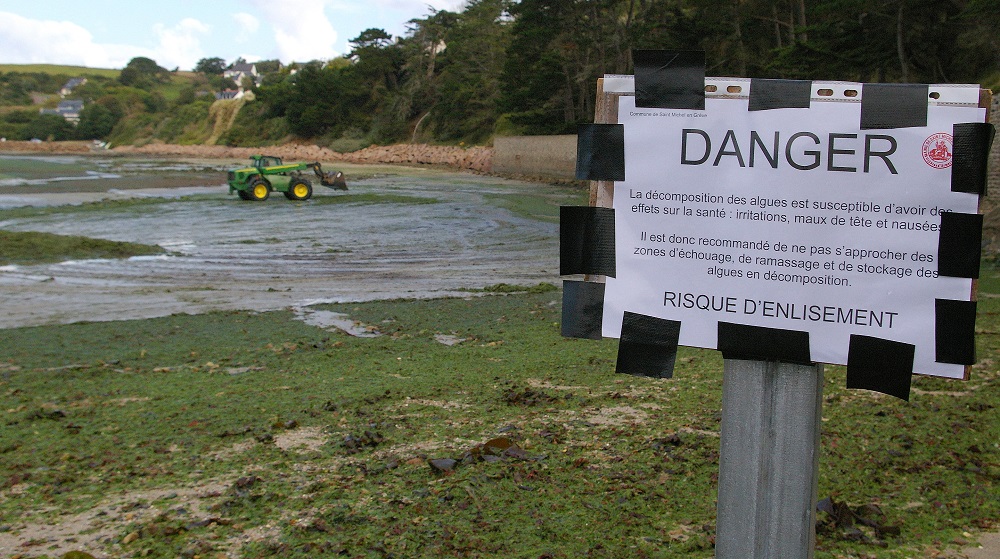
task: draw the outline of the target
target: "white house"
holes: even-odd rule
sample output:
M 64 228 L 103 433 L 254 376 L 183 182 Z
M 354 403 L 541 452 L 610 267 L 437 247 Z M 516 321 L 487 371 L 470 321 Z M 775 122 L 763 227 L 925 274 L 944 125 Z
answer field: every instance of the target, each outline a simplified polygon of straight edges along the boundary
M 61 97 L 65 97 L 72 93 L 73 89 L 79 86 L 83 85 L 87 83 L 87 79 L 82 77 L 73 78 L 66 82 L 66 84 L 61 88 L 59 93 Z
M 223 72 L 223 76 L 231 79 L 236 83 L 238 87 L 242 88 L 243 79 L 248 76 L 256 84 L 258 84 L 261 77 L 258 72 L 255 64 L 245 63 L 241 63 L 232 65 L 232 68 L 228 69 Z
M 214 95 L 217 100 L 227 100 L 240 99 L 244 97 L 244 92 L 242 88 L 238 90 L 227 89 L 220 92 L 216 92 Z
M 56 109 L 41 109 L 39 114 L 53 114 L 58 115 L 75 124 L 79 123 L 80 119 L 80 115 L 85 103 L 81 100 L 62 100 Z

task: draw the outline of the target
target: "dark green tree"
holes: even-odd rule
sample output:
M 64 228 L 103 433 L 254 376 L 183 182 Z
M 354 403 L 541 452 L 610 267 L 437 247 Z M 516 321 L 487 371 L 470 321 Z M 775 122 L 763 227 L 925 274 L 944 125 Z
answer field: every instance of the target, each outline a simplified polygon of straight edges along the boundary
M 499 105 L 503 84 L 501 80 L 510 41 L 509 9 L 513 3 L 508 0 L 470 0 L 456 22 L 448 31 L 445 37 L 446 48 L 441 55 L 443 59 L 436 106 L 430 116 L 435 134 L 440 140 L 451 141 L 483 142 L 492 136 L 499 111 Z
M 405 73 L 406 58 L 402 46 L 382 29 L 368 29 L 350 41 L 352 49 L 348 56 L 354 63 L 338 72 L 341 89 L 345 95 L 344 102 L 349 104 L 338 113 L 346 116 L 351 125 L 367 131 L 373 141 L 383 143 L 397 141 L 403 138 L 406 132 L 405 120 L 400 120 L 398 111 L 394 110 L 394 104 L 397 100 Z
M 72 139 L 74 133 L 74 129 L 73 125 L 60 115 L 50 114 L 39 114 L 24 126 L 23 133 L 26 138 L 35 138 L 43 140 L 56 141 L 63 141 Z
M 573 50 L 573 44 L 567 36 L 573 36 L 573 15 L 574 3 L 555 0 L 523 0 L 509 9 L 515 20 L 511 28 L 511 42 L 503 68 L 502 79 L 505 87 L 499 100 L 500 109 L 517 133 L 535 134 L 568 132 L 577 119 L 574 114 L 566 115 L 573 103 L 566 103 L 573 93 L 567 87 L 576 81 L 566 74 L 566 60 Z
M 19 124 L 26 124 L 30 122 L 38 115 L 37 111 L 31 110 L 12 110 L 4 114 L 3 119 L 5 122 Z
M 280 71 L 282 67 L 280 60 L 276 59 L 272 59 L 270 60 L 262 60 L 254 63 L 259 73 L 265 75 Z
M 371 117 L 355 109 L 366 101 L 368 92 L 351 87 L 348 80 L 344 78 L 342 71 L 324 68 L 319 64 L 307 64 L 296 74 L 290 78 L 291 82 L 285 85 L 261 88 L 262 100 L 273 103 L 272 114 L 284 114 L 293 133 L 301 137 L 317 137 L 329 134 L 336 134 L 350 123 L 365 128 Z M 278 92 L 282 97 L 276 99 Z
M 429 128 L 428 121 L 429 111 L 434 108 L 439 99 L 438 90 L 444 51 L 447 45 L 445 38 L 457 23 L 459 15 L 448 10 L 432 10 L 426 18 L 410 20 L 407 24 L 407 35 L 399 42 L 404 61 L 402 83 L 392 102 L 390 112 L 395 121 L 409 124 L 408 131 L 411 139 L 419 135 L 424 137 Z
M 154 85 L 166 82 L 169 78 L 169 71 L 157 65 L 155 61 L 144 57 L 137 57 L 130 60 L 126 67 L 121 71 L 118 77 L 118 81 L 123 85 L 143 89 L 151 89 Z
M 404 61 L 401 51 L 393 41 L 391 36 L 381 29 L 367 29 L 358 36 L 350 41 L 352 48 L 349 57 L 354 61 L 353 72 L 358 78 L 364 81 L 373 88 L 372 96 L 384 96 L 385 92 L 397 88 Z
M 120 116 L 103 104 L 97 103 L 92 103 L 85 106 L 80 115 L 80 121 L 77 126 L 76 133 L 77 138 L 86 140 L 95 139 L 106 139 L 113 129 L 119 120 Z
M 996 67 L 996 53 L 989 48 L 992 34 L 982 26 L 994 10 L 980 11 L 984 5 L 992 3 L 994 9 L 1000 9 L 1000 4 L 994 0 L 986 2 L 937 2 L 930 0 L 832 0 L 828 2 L 805 3 L 809 26 L 799 27 L 776 48 L 763 53 L 773 73 L 783 76 L 816 79 L 843 79 L 859 81 L 939 83 L 978 81 Z
M 12 72 L 7 73 L 0 73 L 0 104 L 5 105 L 27 105 L 31 103 L 30 91 L 26 89 L 23 81 L 19 79 L 19 74 Z
M 560 2 L 553 0 L 523 0 L 511 9 L 515 19 L 512 29 L 512 41 L 503 75 L 506 87 L 500 101 L 507 126 L 515 133 L 561 133 L 574 131 L 576 124 L 593 118 L 593 103 L 596 78 L 605 73 L 620 73 L 625 71 L 629 52 L 628 38 L 616 33 L 616 25 L 630 26 L 634 18 L 624 15 L 623 8 L 634 8 L 634 1 L 628 4 L 615 0 L 572 2 Z
M 237 85 L 233 79 L 225 77 L 221 75 L 209 75 L 207 78 L 208 85 L 212 91 L 221 91 L 229 89 L 236 89 Z
M 12 110 L 3 114 L 0 118 L 0 137 L 16 140 L 25 140 L 30 138 L 24 134 L 25 125 L 33 120 L 39 113 L 35 110 Z
M 220 75 L 226 70 L 226 64 L 224 59 L 216 57 L 210 58 L 203 58 L 199 60 L 194 68 L 194 71 L 208 75 Z

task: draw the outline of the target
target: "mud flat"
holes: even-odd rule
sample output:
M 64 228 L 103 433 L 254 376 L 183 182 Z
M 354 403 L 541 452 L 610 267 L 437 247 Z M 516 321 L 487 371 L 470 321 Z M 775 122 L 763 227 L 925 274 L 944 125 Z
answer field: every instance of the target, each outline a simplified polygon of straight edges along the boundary
M 313 200 L 294 203 L 277 194 L 262 203 L 246 202 L 230 195 L 220 176 L 197 166 L 194 171 L 177 172 L 191 180 L 184 187 L 181 176 L 161 180 L 161 166 L 129 171 L 128 177 L 82 180 L 82 190 L 68 181 L 21 186 L 18 194 L 0 194 L 0 207 L 75 204 L 96 200 L 150 198 L 145 203 L 93 204 L 75 210 L 7 217 L 0 211 L 0 227 L 16 231 L 37 231 L 161 245 L 171 252 L 168 256 L 134 258 L 127 260 L 85 260 L 46 265 L 0 267 L 0 328 L 84 321 L 104 321 L 231 309 L 268 310 L 299 307 L 316 302 L 435 297 L 458 294 L 497 283 L 532 284 L 558 281 L 558 222 L 509 212 L 508 203 L 539 198 L 553 216 L 572 193 L 563 188 L 477 175 L 429 169 L 395 168 L 390 173 L 366 167 L 368 179 L 351 180 L 351 174 L 365 176 L 356 165 L 348 169 L 349 193 L 317 187 Z M 116 165 L 143 164 L 143 159 L 130 158 Z M 204 176 L 212 177 L 214 184 L 205 184 Z

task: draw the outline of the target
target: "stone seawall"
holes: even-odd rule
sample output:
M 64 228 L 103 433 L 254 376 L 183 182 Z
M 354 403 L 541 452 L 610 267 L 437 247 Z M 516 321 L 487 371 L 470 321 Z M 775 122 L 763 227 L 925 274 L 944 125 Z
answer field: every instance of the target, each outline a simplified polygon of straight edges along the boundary
M 525 136 L 495 137 L 494 143 L 493 172 L 498 174 L 530 176 L 564 179 L 574 179 L 576 167 L 577 136 L 573 135 L 555 135 L 551 136 Z

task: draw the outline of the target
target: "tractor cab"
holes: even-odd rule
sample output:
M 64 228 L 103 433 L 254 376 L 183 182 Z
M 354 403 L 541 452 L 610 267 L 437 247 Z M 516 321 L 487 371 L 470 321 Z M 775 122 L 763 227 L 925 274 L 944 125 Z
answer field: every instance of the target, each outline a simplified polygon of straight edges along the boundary
M 255 155 L 251 157 L 253 167 L 257 168 L 259 170 L 269 167 L 273 167 L 282 165 L 282 159 L 274 156 Z

